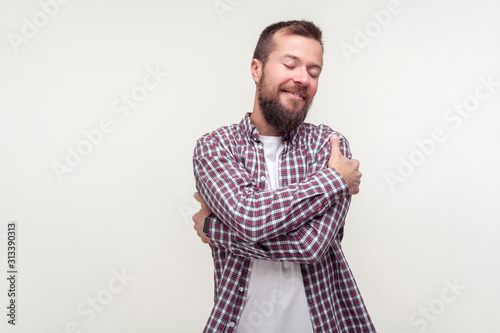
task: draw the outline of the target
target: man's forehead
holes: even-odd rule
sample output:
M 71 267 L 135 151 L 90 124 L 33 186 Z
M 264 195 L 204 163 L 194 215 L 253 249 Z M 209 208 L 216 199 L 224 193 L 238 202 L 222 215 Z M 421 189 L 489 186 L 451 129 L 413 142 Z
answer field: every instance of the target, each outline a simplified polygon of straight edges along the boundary
M 313 59 L 316 64 L 317 65 L 321 66 L 323 61 L 323 53 L 321 45 L 318 41 L 312 38 L 298 35 L 287 32 L 277 32 L 274 36 L 274 40 L 275 46 L 273 52 L 275 57 L 284 58 L 288 58 L 296 60 L 305 60 L 306 57 L 309 60 Z

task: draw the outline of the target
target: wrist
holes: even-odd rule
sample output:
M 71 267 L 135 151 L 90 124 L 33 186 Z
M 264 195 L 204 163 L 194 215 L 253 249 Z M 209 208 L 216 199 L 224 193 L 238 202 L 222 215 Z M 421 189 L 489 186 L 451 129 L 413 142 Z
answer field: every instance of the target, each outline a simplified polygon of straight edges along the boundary
M 209 237 L 210 223 L 213 216 L 214 218 L 214 214 L 212 213 L 205 217 L 203 228 L 203 233 L 208 237 Z

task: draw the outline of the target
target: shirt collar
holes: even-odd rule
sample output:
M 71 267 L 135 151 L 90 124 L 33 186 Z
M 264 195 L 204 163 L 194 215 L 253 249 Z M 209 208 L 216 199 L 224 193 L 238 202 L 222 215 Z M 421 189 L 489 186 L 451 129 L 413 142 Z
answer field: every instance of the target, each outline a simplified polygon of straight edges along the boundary
M 243 119 L 240 124 L 243 130 L 243 132 L 247 134 L 249 138 L 255 141 L 259 141 L 258 134 L 259 136 L 259 131 L 253 124 L 250 119 L 250 117 L 252 113 L 248 111 Z

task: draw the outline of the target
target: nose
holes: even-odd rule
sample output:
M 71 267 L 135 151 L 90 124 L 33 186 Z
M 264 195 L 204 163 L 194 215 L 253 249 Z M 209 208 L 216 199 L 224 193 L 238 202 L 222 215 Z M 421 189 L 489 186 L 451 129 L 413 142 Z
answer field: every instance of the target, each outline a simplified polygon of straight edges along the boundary
M 309 81 L 310 79 L 309 74 L 306 68 L 302 67 L 297 67 L 293 77 L 293 81 L 296 83 L 306 87 L 307 86 L 309 85 Z

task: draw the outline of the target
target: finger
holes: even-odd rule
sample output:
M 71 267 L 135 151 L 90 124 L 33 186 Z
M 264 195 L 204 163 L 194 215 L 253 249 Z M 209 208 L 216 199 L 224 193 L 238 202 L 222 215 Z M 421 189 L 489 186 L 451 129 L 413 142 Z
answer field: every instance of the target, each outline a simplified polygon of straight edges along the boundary
M 342 155 L 341 154 L 339 144 L 339 137 L 336 135 L 334 134 L 330 136 L 330 141 L 332 149 L 331 151 L 334 156 Z
M 205 203 L 201 196 L 198 192 L 195 192 L 194 194 L 194 198 L 200 203 L 202 208 L 204 208 L 205 204 Z
M 203 233 L 198 232 L 198 235 L 203 243 L 207 244 L 210 243 L 210 239 Z
M 356 169 L 359 169 L 360 165 L 360 164 L 359 160 L 355 159 L 351 160 L 355 162 L 355 164 L 354 165 Z

